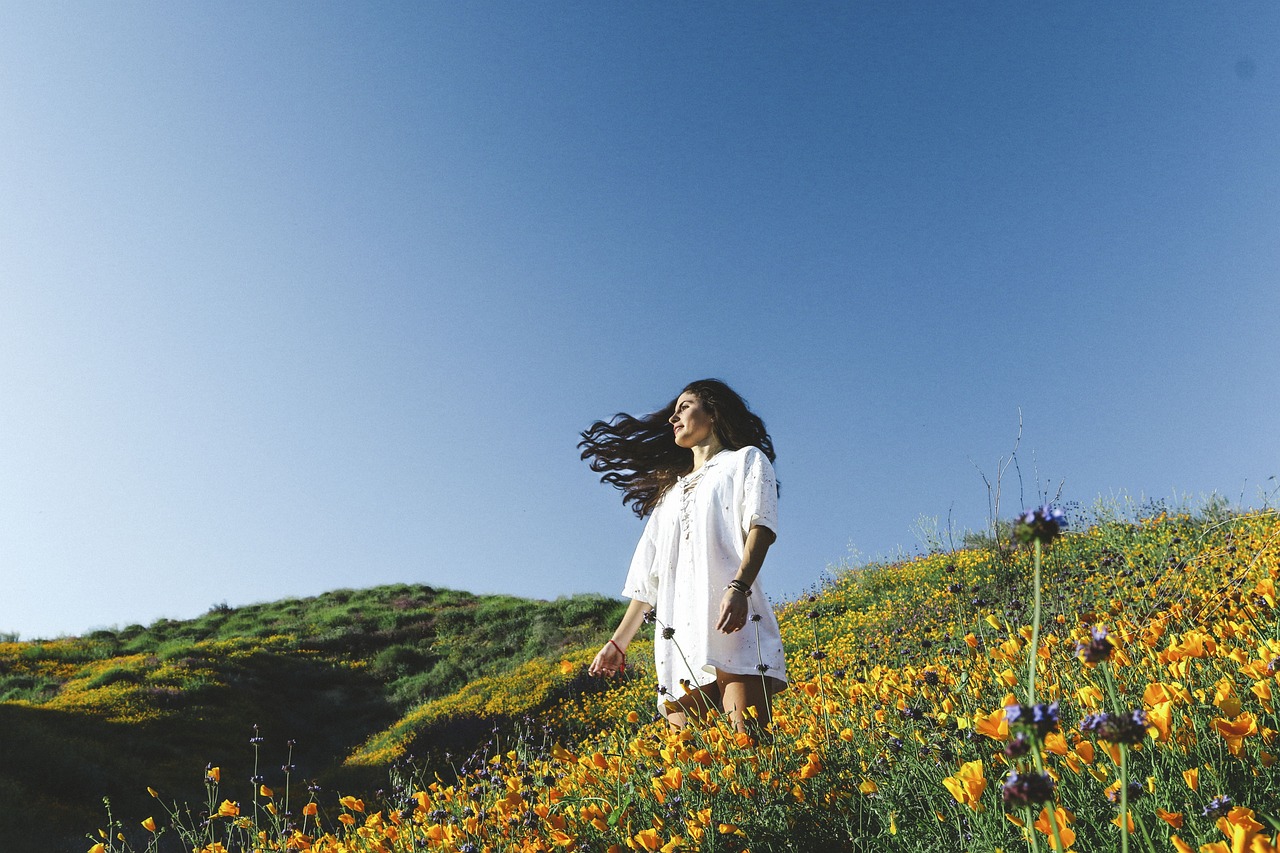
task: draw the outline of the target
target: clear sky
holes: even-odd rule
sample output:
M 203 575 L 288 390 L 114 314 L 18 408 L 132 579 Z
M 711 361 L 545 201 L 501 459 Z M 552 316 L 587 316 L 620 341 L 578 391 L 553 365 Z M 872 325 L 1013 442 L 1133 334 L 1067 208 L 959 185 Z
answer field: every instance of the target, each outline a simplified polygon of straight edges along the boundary
M 775 598 L 796 597 L 839 564 L 917 551 L 921 516 L 961 530 L 986 524 L 989 479 L 1024 423 L 1017 477 L 1005 475 L 1004 517 L 1048 489 L 1087 506 L 1100 496 L 1226 498 L 1256 505 L 1280 469 L 1280 3 L 894 3 L 5 3 L 0 6 L 0 629 L 29 639 L 201 614 L 221 601 L 235 605 L 401 581 L 537 597 L 619 590 L 641 525 L 578 459 L 577 434 L 597 417 L 656 410 L 694 378 L 724 378 L 764 417 L 778 448 L 782 531 L 761 576 Z

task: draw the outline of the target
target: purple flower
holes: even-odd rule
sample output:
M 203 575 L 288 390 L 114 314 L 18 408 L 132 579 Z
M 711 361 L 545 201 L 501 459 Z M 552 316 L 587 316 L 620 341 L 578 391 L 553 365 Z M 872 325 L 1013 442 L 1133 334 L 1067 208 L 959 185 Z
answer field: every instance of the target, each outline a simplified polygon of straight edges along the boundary
M 1011 759 L 1021 758 L 1029 753 L 1031 749 L 1031 742 L 1025 733 L 1019 732 L 1015 737 L 1011 738 L 1005 747 L 1004 752 L 1007 757 Z
M 1086 663 L 1093 664 L 1100 663 L 1108 659 L 1115 647 L 1109 638 L 1105 627 L 1098 626 L 1091 630 L 1091 641 L 1086 644 L 1077 644 L 1077 653 Z
M 1079 722 L 1079 729 L 1086 733 L 1093 734 L 1100 739 L 1109 742 L 1134 746 L 1142 743 L 1146 739 L 1148 724 L 1144 709 L 1136 709 L 1124 715 L 1105 713 L 1089 714 Z
M 1034 732 L 1037 738 L 1042 739 L 1048 734 L 1056 730 L 1058 726 L 1059 709 L 1058 702 L 1047 705 L 1041 703 L 1031 707 L 1020 705 L 1010 705 L 1005 707 L 1005 718 L 1011 730 L 1016 728 Z
M 1006 806 L 1017 808 L 1038 805 L 1052 800 L 1054 793 L 1054 782 L 1048 775 L 1036 773 L 1019 773 L 1014 769 L 1002 787 L 1002 797 Z
M 1063 512 L 1048 503 L 1039 508 L 1025 512 L 1015 518 L 1014 535 L 1019 542 L 1027 545 L 1037 540 L 1046 546 L 1068 526 Z
M 1206 806 L 1202 812 L 1202 816 L 1209 819 L 1214 819 L 1225 816 L 1231 809 L 1233 804 L 1231 798 L 1225 795 L 1220 795 L 1214 797 Z

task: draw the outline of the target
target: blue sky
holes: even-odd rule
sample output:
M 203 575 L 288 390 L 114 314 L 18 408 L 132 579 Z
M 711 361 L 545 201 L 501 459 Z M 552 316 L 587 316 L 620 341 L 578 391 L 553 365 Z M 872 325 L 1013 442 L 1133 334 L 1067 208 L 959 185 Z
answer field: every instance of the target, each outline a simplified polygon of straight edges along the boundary
M 778 447 L 782 530 L 761 577 L 776 598 L 798 596 L 837 565 L 918 551 L 922 516 L 962 530 L 987 523 L 989 479 L 1023 423 L 1019 471 L 1006 474 L 1002 516 L 1061 486 L 1066 501 L 1223 496 L 1255 506 L 1276 484 L 1280 414 L 1280 6 L 1272 2 L 1123 4 L 891 3 L 4 4 L 0 19 L 0 629 L 31 638 L 198 615 L 220 601 L 234 605 L 400 581 L 539 597 L 619 590 L 641 525 L 578 459 L 577 434 L 597 417 L 657 409 L 691 379 L 716 376 L 735 386 L 764 418 Z

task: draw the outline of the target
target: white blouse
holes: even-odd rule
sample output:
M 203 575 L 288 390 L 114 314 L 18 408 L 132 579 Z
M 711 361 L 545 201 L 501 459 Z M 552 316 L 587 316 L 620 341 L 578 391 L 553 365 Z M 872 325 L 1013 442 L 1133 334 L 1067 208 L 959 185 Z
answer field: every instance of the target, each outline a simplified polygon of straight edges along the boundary
M 760 676 L 762 666 L 774 689 L 784 689 L 787 681 L 785 659 L 778 624 L 758 577 L 752 587 L 748 623 L 739 631 L 728 635 L 716 630 L 724 588 L 739 570 L 749 529 L 759 524 L 777 533 L 777 487 L 773 468 L 765 454 L 753 445 L 733 451 L 723 450 L 692 474 L 679 479 L 660 500 L 648 520 L 630 566 L 622 595 L 654 605 L 657 620 L 654 643 L 659 707 L 684 695 L 684 684 L 700 686 L 715 683 L 715 671 Z

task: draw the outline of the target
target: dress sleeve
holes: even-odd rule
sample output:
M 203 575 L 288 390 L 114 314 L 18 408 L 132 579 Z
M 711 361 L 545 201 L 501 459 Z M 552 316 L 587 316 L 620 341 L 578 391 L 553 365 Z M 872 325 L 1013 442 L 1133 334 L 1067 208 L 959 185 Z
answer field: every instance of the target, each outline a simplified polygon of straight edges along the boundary
M 652 605 L 657 603 L 658 577 L 658 544 L 659 518 L 662 508 L 661 503 L 648 518 L 641 538 L 634 552 L 622 593 L 624 597 L 644 601 Z
M 778 490 L 774 470 L 767 456 L 757 448 L 749 447 L 744 460 L 743 499 L 743 507 L 741 519 L 742 530 L 745 535 L 755 525 L 767 527 L 776 534 L 778 530 Z

